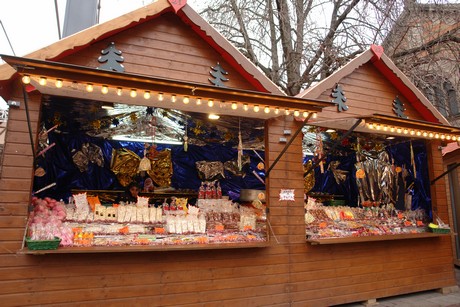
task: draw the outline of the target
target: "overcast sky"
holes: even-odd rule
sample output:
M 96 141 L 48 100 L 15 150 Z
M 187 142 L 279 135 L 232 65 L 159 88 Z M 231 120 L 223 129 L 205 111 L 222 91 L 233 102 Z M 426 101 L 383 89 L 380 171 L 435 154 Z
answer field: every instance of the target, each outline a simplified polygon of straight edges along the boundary
M 22 56 L 46 46 L 50 45 L 59 39 L 55 6 L 55 0 L 0 0 L 0 20 L 8 36 L 15 53 L 18 56 Z M 153 0 L 101 0 L 100 23 L 104 22 L 141 7 L 150 4 Z M 14 55 L 9 44 L 3 28 L 0 27 L 0 54 Z M 57 0 L 61 31 L 62 33 L 65 12 L 66 0 Z M 199 4 L 202 0 L 187 0 L 188 4 L 198 11 Z

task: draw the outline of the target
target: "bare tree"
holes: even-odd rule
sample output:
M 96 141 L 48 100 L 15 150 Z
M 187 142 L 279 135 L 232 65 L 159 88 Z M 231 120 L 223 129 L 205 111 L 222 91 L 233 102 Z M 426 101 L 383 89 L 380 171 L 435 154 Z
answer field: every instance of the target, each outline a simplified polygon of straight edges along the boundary
M 358 54 L 369 48 L 370 43 L 380 44 L 402 10 L 404 0 L 389 0 L 385 1 L 373 0 L 216 0 L 208 3 L 208 7 L 201 14 L 267 75 L 273 81 L 289 95 L 296 95 L 303 89 L 328 76 Z
M 429 3 L 419 4 L 412 0 L 408 0 L 404 11 L 396 21 L 394 26 L 384 43 L 386 52 L 406 75 L 423 91 L 425 95 L 453 125 L 460 126 L 460 4 L 450 3 L 439 0 Z

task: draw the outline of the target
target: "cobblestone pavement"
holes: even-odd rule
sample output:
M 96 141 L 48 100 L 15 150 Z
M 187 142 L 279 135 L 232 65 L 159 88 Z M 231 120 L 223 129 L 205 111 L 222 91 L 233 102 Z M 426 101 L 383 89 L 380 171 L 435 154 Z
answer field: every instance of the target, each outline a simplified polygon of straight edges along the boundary
M 456 291 L 448 294 L 443 294 L 435 290 L 397 296 L 386 298 L 378 299 L 375 304 L 356 303 L 337 305 L 341 307 L 361 307 L 365 306 L 388 307 L 416 307 L 460 307 L 460 288 Z M 456 267 L 455 271 L 458 285 L 460 287 L 460 268 Z

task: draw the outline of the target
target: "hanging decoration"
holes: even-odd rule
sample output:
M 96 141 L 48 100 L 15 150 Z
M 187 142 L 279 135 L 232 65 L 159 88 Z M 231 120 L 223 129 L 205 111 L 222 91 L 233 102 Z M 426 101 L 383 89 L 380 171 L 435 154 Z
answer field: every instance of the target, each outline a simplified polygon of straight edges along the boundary
M 167 149 L 162 150 L 157 152 L 155 145 L 155 151 L 151 150 L 148 155 L 151 160 L 151 170 L 147 171 L 148 176 L 152 179 L 155 185 L 159 187 L 171 187 L 171 181 L 173 173 L 171 150 Z M 153 147 L 154 145 L 150 146 Z
M 196 168 L 198 172 L 198 175 L 201 180 L 205 180 L 209 181 L 218 179 L 225 178 L 223 163 L 219 161 L 214 161 L 210 162 L 206 161 L 198 161 L 194 164 L 196 164 Z
M 99 167 L 103 167 L 104 161 L 102 150 L 99 146 L 92 144 L 88 143 L 84 143 L 80 151 L 75 152 L 72 157 L 73 163 L 79 168 L 80 172 L 84 172 L 88 170 L 89 163 L 93 163 L 99 166 Z
M 331 101 L 334 102 L 336 105 L 337 103 L 338 112 L 346 111 L 348 110 L 348 106 L 346 104 L 347 98 L 346 98 L 342 88 L 338 83 L 334 89 L 332 89 L 332 93 L 331 95 L 334 99 Z
M 279 201 L 295 201 L 295 190 L 293 189 L 281 189 L 280 192 L 279 197 Z
M 138 155 L 132 151 L 127 149 L 122 148 L 112 150 L 111 170 L 116 176 L 120 184 L 125 187 L 131 182 L 137 173 L 138 167 L 139 167 L 140 159 Z
M 314 187 L 315 183 L 315 176 L 314 171 L 310 171 L 310 170 L 312 166 L 312 160 L 307 161 L 309 162 L 304 163 L 303 167 L 304 175 L 304 192 L 307 193 Z
M 317 160 L 321 162 L 319 162 L 320 170 L 321 174 L 325 173 L 324 172 L 324 161 L 322 161 L 324 153 L 323 148 L 323 142 L 320 130 L 320 128 L 317 128 L 316 133 L 316 144 L 315 155 Z
M 408 118 L 404 113 L 405 109 L 404 104 L 399 98 L 397 95 L 396 97 L 393 101 L 393 110 L 396 115 L 401 118 L 407 119 Z
M 143 157 L 140 161 L 139 165 L 138 170 L 141 174 L 151 170 L 151 162 L 149 158 L 147 156 L 147 148 L 149 147 L 147 143 L 145 143 L 144 146 Z
M 218 62 L 216 66 L 210 68 L 213 70 L 209 72 L 214 78 L 215 79 L 208 78 L 209 81 L 213 84 L 218 87 L 226 87 L 223 82 L 226 82 L 230 80 L 224 76 L 229 74 L 228 73 L 228 72 L 223 69 L 219 62 Z
M 124 59 L 122 55 L 122 52 L 115 47 L 115 43 L 111 42 L 105 50 L 104 48 L 101 52 L 102 55 L 98 57 L 98 62 L 101 63 L 105 63 L 97 68 L 99 69 L 111 71 L 124 72 L 125 70 L 124 66 L 120 63 L 124 63 Z
M 340 161 L 332 161 L 329 163 L 328 170 L 330 170 L 333 174 L 334 178 L 337 184 L 343 184 L 345 181 L 348 174 L 348 171 L 339 169 L 338 166 L 339 168 Z
M 237 161 L 238 171 L 240 171 L 241 172 L 243 167 L 242 162 L 243 151 L 243 147 L 241 133 L 241 119 L 239 119 L 238 138 L 238 144 L 237 148 L 238 152 L 237 157 Z
M 188 133 L 187 135 L 188 126 L 186 122 L 185 127 L 185 131 L 183 140 L 184 142 L 183 147 L 184 145 L 183 149 L 184 147 L 184 152 L 187 152 L 188 150 Z
M 241 161 L 239 161 L 235 160 L 235 159 L 224 162 L 224 169 L 236 176 L 240 176 L 244 177 L 246 174 L 245 170 L 247 170 L 247 165 L 248 167 L 250 163 L 250 159 L 249 155 L 242 155 L 241 157 Z
M 410 156 L 411 162 L 413 169 L 413 176 L 415 180 L 417 178 L 416 163 L 415 165 L 414 153 L 413 148 L 412 141 L 410 141 Z

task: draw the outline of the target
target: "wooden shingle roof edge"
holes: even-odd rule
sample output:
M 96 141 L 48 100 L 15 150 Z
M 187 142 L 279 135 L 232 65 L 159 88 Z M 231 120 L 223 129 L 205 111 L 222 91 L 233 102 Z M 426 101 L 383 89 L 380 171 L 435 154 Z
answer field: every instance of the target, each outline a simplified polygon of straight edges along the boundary
M 352 73 L 361 66 L 369 62 L 373 64 L 377 69 L 407 100 L 420 113 L 424 120 L 431 122 L 440 123 L 446 125 L 450 125 L 446 118 L 442 115 L 424 95 L 412 82 L 394 63 L 387 55 L 385 55 L 381 46 L 372 45 L 369 49 L 365 51 L 328 77 L 319 82 L 313 86 L 303 91 L 296 96 L 302 98 L 316 99 L 325 91 L 332 88 L 344 78 Z

